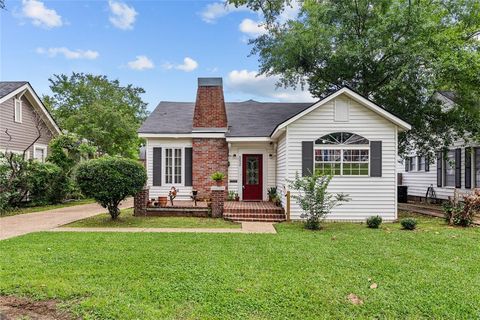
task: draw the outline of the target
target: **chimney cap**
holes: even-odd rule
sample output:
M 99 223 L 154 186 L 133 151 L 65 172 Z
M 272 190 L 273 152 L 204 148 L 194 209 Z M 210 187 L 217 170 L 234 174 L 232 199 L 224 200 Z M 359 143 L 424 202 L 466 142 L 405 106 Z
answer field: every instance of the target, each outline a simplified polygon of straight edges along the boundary
M 211 77 L 205 78 L 198 78 L 198 86 L 222 86 L 222 78 L 220 77 Z

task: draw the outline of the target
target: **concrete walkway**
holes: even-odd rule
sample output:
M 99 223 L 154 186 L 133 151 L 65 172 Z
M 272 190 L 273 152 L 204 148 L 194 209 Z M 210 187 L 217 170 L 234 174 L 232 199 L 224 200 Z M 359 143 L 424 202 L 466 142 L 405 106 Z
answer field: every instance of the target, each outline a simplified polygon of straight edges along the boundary
M 144 233 L 247 233 L 276 234 L 276 230 L 272 223 L 258 222 L 242 222 L 242 228 L 129 228 L 125 227 L 115 228 L 99 228 L 97 227 L 93 228 L 71 227 L 61 227 L 52 229 L 49 231 L 60 232 L 121 232 Z
M 34 232 L 45 231 L 79 220 L 100 214 L 106 212 L 106 209 L 95 203 L 91 204 L 80 205 L 44 211 L 0 218 L 0 240 L 6 239 Z M 133 206 L 133 197 L 123 202 L 120 207 L 123 208 L 128 208 Z

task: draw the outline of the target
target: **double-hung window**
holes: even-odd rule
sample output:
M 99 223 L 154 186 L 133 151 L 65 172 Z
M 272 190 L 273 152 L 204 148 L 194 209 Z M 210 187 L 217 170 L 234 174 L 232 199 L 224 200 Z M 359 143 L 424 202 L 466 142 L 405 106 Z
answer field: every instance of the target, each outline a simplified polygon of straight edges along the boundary
M 182 153 L 182 148 L 165 148 L 165 184 L 182 184 L 182 160 L 183 162 Z
M 445 176 L 444 185 L 447 186 L 451 187 L 455 187 L 455 150 L 449 150 L 447 154 L 447 158 L 445 161 L 445 167 L 444 165 L 445 171 Z
M 425 171 L 425 159 L 427 159 L 423 156 L 419 156 L 418 159 L 418 171 Z
M 352 133 L 344 132 L 337 132 L 322 137 L 315 142 L 315 169 L 316 173 L 340 176 L 369 176 L 369 141 L 361 136 Z

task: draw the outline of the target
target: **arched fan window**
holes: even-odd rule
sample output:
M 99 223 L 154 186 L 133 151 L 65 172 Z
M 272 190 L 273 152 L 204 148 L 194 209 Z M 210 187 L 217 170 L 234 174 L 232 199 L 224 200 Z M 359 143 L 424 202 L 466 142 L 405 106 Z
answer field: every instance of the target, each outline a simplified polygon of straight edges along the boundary
M 346 132 L 335 132 L 323 136 L 315 141 L 315 169 L 317 173 L 345 176 L 369 176 L 369 140 L 357 134 Z
M 327 145 L 338 144 L 353 145 L 351 144 L 358 145 L 369 144 L 369 140 L 359 135 L 353 133 L 345 132 L 336 132 L 324 136 L 316 140 L 314 144 Z

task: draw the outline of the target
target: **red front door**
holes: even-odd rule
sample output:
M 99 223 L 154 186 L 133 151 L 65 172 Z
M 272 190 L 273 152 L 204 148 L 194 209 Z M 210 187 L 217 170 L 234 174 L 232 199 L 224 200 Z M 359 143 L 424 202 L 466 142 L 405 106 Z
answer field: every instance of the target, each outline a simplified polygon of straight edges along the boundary
M 243 191 L 243 200 L 256 200 L 261 201 L 263 192 L 263 156 L 260 154 L 244 154 L 242 164 L 243 177 L 242 181 Z

